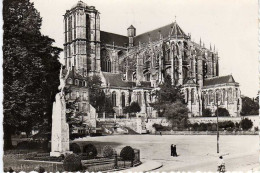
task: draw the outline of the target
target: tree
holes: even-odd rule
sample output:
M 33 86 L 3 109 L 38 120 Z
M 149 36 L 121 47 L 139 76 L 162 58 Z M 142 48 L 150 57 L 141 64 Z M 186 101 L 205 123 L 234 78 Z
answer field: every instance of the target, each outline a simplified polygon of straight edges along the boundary
M 89 94 L 90 99 L 90 103 L 95 109 L 96 107 L 97 112 L 103 112 L 114 113 L 113 107 L 112 104 L 111 98 L 105 94 L 101 86 L 102 82 L 99 76 L 95 75 L 91 77 L 88 77 L 88 85 L 90 96 Z
M 155 96 L 156 100 L 156 102 L 151 104 L 154 109 L 156 109 L 160 117 L 164 116 L 163 113 L 163 108 L 170 103 L 173 103 L 177 101 L 183 103 L 184 103 L 184 96 L 182 92 L 181 91 L 181 86 L 175 86 L 171 84 L 171 76 L 169 75 L 168 74 L 165 78 L 165 82 L 159 86 L 159 89 L 154 91 L 153 95 Z
M 212 115 L 211 109 L 207 108 L 205 109 L 203 109 L 202 114 L 203 117 L 211 117 Z
M 173 128 L 174 127 L 186 127 L 187 123 L 188 115 L 189 111 L 186 105 L 179 101 L 177 101 L 173 103 L 170 103 L 162 105 L 163 112 L 165 117 L 171 122 Z
M 132 113 L 136 114 L 136 113 L 141 111 L 141 109 L 138 103 L 137 102 L 133 102 L 129 105 L 131 106 L 128 106 L 124 107 L 124 111 L 123 109 L 124 113 Z
M 241 121 L 240 123 L 243 130 L 248 130 L 252 128 L 253 127 L 253 123 L 250 119 L 246 118 L 242 120 Z
M 230 116 L 230 115 L 227 109 L 223 108 L 219 108 L 215 111 L 215 115 L 216 117 L 218 112 L 218 116 L 223 117 L 225 117 Z
M 258 115 L 259 113 L 259 107 L 258 96 L 256 99 L 252 99 L 248 97 L 244 96 L 243 98 L 242 96 L 242 108 L 241 115 L 245 116 L 248 115 Z
M 11 147 L 11 134 L 18 130 L 24 131 L 29 135 L 33 126 L 40 126 L 44 122 L 46 122 L 50 130 L 51 123 L 52 105 L 58 90 L 59 80 L 59 72 L 60 64 L 58 60 L 61 49 L 52 46 L 54 40 L 41 34 L 40 29 L 42 20 L 38 11 L 34 7 L 33 3 L 29 2 L 29 0 L 4 0 L 3 3 L 4 34 L 3 39 L 3 50 L 4 98 L 3 106 L 4 112 L 4 118 L 3 122 L 4 130 L 4 148 L 7 149 Z M 48 121 L 43 121 L 44 118 Z

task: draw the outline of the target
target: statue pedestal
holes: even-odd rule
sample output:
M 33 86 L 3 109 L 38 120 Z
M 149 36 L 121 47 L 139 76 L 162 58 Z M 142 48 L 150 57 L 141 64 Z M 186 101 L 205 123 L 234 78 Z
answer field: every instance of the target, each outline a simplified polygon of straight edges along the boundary
M 71 153 L 73 152 L 69 151 L 69 127 L 66 121 L 66 105 L 65 100 L 61 93 L 57 93 L 55 98 L 55 102 L 53 103 L 52 122 L 51 145 L 51 149 L 50 156 L 54 156 L 58 157 L 62 154 L 66 155 Z

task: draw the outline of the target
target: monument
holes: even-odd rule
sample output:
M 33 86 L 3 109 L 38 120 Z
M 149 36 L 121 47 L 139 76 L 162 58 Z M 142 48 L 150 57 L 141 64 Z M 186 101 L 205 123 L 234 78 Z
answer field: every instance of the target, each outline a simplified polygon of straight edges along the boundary
M 73 153 L 69 151 L 69 127 L 67 122 L 66 121 L 66 106 L 64 88 L 66 84 L 66 80 L 69 74 L 70 70 L 69 68 L 67 73 L 64 78 L 62 72 L 62 68 L 61 66 L 60 73 L 60 77 L 59 75 L 60 80 L 60 84 L 58 88 L 61 91 L 55 95 L 55 102 L 53 103 L 52 122 L 51 144 L 51 149 L 50 156 L 54 156 L 58 157 L 62 154 L 65 155 L 71 153 Z

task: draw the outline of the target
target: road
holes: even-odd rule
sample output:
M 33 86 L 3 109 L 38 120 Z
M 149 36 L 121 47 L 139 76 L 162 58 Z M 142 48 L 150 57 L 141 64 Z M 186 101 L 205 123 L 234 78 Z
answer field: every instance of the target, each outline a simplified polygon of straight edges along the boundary
M 210 135 L 167 135 L 163 136 L 155 135 L 121 135 L 119 136 L 93 137 L 89 138 L 79 139 L 79 141 L 83 141 L 87 143 L 103 143 L 103 142 L 112 146 L 119 152 L 123 147 L 128 145 L 141 150 L 141 160 L 154 160 L 162 163 L 164 165 L 157 171 L 216 171 L 219 156 L 216 152 L 216 136 Z M 251 170 L 259 165 L 259 135 L 237 135 L 235 136 L 227 135 L 225 136 L 220 136 L 220 153 L 225 154 L 224 158 L 227 171 L 247 171 Z M 178 157 L 174 157 L 170 156 L 170 147 L 171 143 L 177 145 L 177 149 Z

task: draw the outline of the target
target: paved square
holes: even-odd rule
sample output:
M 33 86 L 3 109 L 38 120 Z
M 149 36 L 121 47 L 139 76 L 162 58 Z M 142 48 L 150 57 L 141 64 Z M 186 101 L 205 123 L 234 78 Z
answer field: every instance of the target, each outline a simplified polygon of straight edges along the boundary
M 166 135 L 162 136 L 156 135 L 121 135 L 117 136 L 95 137 L 79 139 L 76 141 L 95 142 L 103 142 L 112 144 L 119 153 L 122 148 L 127 145 L 131 146 L 134 148 L 140 149 L 141 153 L 141 160 L 154 160 L 163 163 L 163 167 L 157 171 L 217 171 L 218 156 L 216 152 L 216 136 L 210 135 Z M 220 152 L 227 155 L 224 156 L 227 171 L 248 171 L 258 166 L 259 154 L 258 145 L 259 147 L 259 135 L 235 136 L 224 135 L 226 136 L 220 136 Z M 171 143 L 177 145 L 177 149 L 178 157 L 170 157 L 170 147 Z

